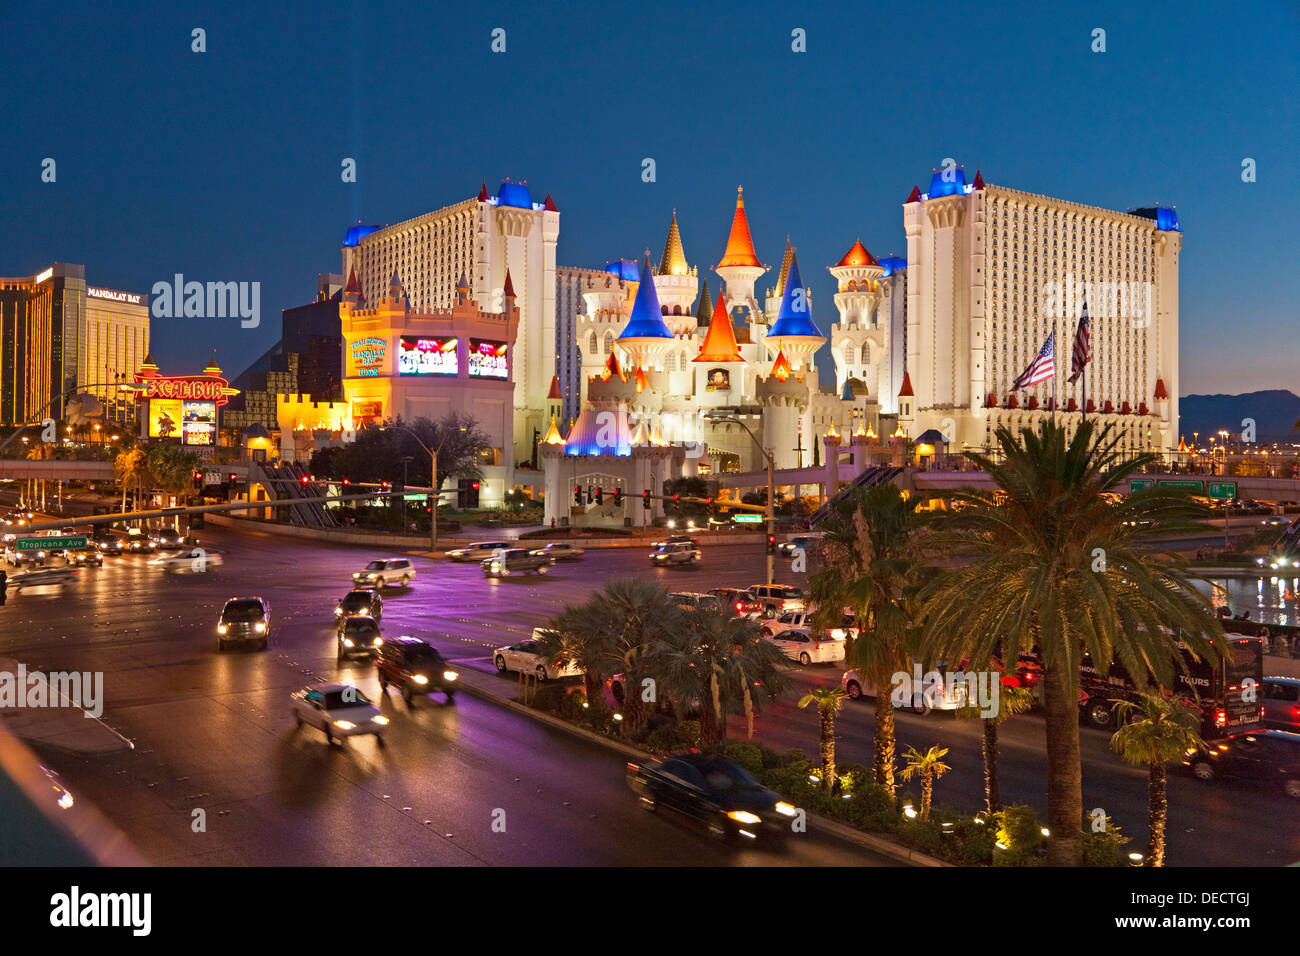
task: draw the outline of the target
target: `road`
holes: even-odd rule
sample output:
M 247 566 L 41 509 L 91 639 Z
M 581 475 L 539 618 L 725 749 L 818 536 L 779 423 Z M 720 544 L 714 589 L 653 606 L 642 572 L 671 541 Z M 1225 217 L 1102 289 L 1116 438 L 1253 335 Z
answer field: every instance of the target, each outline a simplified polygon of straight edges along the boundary
M 294 733 L 285 702 L 290 691 L 314 679 L 351 679 L 373 696 L 377 689 L 371 666 L 335 663 L 331 610 L 354 570 L 376 554 L 368 550 L 208 528 L 201 543 L 225 552 L 227 564 L 206 574 L 165 577 L 152 573 L 139 557 L 125 557 L 84 573 L 61 593 L 24 593 L 8 605 L 0 653 L 44 669 L 105 671 L 108 723 L 138 744 L 135 753 L 109 758 L 48 757 L 158 862 L 332 863 L 355 862 L 662 864 L 715 863 L 722 858 L 693 832 L 636 811 L 622 778 L 622 761 L 597 748 L 461 693 L 454 708 L 430 703 L 409 714 L 396 702 L 384 706 L 394 721 L 387 750 L 366 739 L 332 750 L 313 732 Z M 477 566 L 414 558 L 419 576 L 409 591 L 387 591 L 383 630 L 427 638 L 460 666 L 491 672 L 490 648 L 517 640 L 606 579 L 623 574 L 652 575 L 680 591 L 759 582 L 765 557 L 753 547 L 707 547 L 701 570 L 652 569 L 641 549 L 605 549 L 544 576 L 486 580 Z M 1188 865 L 1276 865 L 1300 860 L 1300 815 L 1282 794 L 1243 784 L 1204 784 L 1175 772 L 1170 783 L 1170 863 Z M 898 715 L 900 748 L 946 745 L 953 770 L 936 786 L 937 801 L 974 809 L 983 801 L 979 724 L 942 715 Z M 1101 807 L 1144 848 L 1146 776 L 1109 752 L 1107 734 L 1082 728 L 1086 808 Z M 1028 714 L 1001 726 L 1003 799 L 1046 809 L 1042 719 Z M 817 717 L 793 704 L 811 686 L 838 682 L 839 667 L 796 669 L 792 693 L 757 723 L 756 740 L 770 747 L 817 753 Z M 214 624 L 227 596 L 261 593 L 273 603 L 274 636 L 270 653 L 216 654 Z M 873 704 L 847 702 L 838 724 L 840 761 L 870 763 Z M 759 862 L 862 863 L 863 852 L 812 836 L 783 858 L 753 851 Z M 192 835 L 188 816 L 195 807 L 208 809 L 208 834 Z M 505 809 L 510 840 L 490 831 L 491 812 Z M 777 579 L 797 580 L 781 562 Z M 733 734 L 743 734 L 743 719 L 731 721 Z M 513 678 L 495 678 L 512 694 Z

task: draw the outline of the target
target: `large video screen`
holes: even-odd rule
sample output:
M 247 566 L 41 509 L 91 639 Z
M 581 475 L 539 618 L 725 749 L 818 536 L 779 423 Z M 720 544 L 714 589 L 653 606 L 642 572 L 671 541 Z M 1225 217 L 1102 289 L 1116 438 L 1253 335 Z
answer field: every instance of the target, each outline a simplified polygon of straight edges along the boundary
M 507 350 L 509 345 L 505 342 L 477 339 L 470 339 L 470 346 L 468 356 L 468 376 L 501 379 L 508 379 L 509 375 Z
M 459 341 L 457 337 L 441 338 L 402 336 L 400 342 L 398 369 L 400 376 L 456 376 L 459 370 L 458 361 L 458 349 Z
M 216 406 L 215 402 L 186 400 L 182 404 L 182 444 L 192 446 L 212 446 L 216 444 Z
M 176 438 L 180 434 L 182 413 L 182 401 L 178 399 L 150 399 L 148 403 L 149 411 L 148 436 L 152 438 Z

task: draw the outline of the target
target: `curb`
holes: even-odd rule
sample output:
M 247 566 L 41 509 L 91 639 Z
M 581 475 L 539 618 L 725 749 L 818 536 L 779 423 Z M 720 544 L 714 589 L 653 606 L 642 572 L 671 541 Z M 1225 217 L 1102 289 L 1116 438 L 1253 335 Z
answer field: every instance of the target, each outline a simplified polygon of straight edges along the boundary
M 883 837 L 853 828 L 838 821 L 808 811 L 808 820 L 814 828 L 908 865 L 940 868 L 957 866 L 895 843 Z M 466 682 L 460 688 L 475 696 L 591 743 L 616 751 L 624 756 L 641 760 L 653 759 L 652 755 L 635 747 L 611 739 L 503 697 Z

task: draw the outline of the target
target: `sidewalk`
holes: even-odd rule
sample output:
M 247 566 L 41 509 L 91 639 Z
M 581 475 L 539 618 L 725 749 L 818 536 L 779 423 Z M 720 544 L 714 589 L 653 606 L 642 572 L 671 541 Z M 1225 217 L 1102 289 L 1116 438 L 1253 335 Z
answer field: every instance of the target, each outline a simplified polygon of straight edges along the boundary
M 11 694 L 23 694 L 26 701 L 37 699 L 45 702 L 40 706 L 14 706 L 0 707 L 0 719 L 11 734 L 24 740 L 56 747 L 67 751 L 84 754 L 104 753 L 133 749 L 133 744 L 98 718 L 93 717 L 76 705 L 57 689 L 50 686 L 45 674 L 35 670 L 26 670 L 26 687 L 19 681 L 20 663 L 14 659 L 0 658 L 0 680 L 13 686 L 2 689 L 7 704 Z

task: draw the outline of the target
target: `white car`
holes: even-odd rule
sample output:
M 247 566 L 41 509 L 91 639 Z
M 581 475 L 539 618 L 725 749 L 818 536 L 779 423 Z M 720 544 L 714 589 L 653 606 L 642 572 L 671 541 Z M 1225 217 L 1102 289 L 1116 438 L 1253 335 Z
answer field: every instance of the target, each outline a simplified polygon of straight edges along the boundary
M 790 628 L 771 634 L 764 634 L 762 639 L 778 647 L 788 659 L 794 660 L 805 666 L 814 663 L 833 663 L 845 660 L 845 642 L 830 637 L 814 638 L 807 628 Z
M 68 583 L 72 580 L 73 575 L 80 573 L 79 569 L 64 566 L 60 567 L 37 569 L 12 575 L 7 578 L 7 586 L 16 591 L 26 588 L 49 586 L 58 586 Z
M 384 743 L 382 735 L 388 728 L 390 721 L 361 691 L 352 685 L 335 683 L 326 683 L 307 686 L 291 695 L 291 711 L 298 728 L 306 724 L 323 731 L 328 742 L 356 735 L 373 734 L 380 745 Z
M 456 561 L 481 561 L 494 556 L 497 552 L 515 547 L 510 541 L 497 541 L 485 541 L 472 543 L 466 547 L 447 551 L 447 558 Z
M 948 695 L 943 684 L 937 682 L 929 692 L 922 688 L 918 694 L 911 694 L 907 706 L 917 714 L 927 714 L 931 709 L 942 710 L 956 710 L 966 705 L 966 685 L 962 683 L 955 683 L 952 696 Z M 853 670 L 848 670 L 842 675 L 841 686 L 850 699 L 858 700 L 865 696 L 875 698 L 878 692 L 870 675 Z M 885 688 L 886 693 L 890 693 L 893 688 Z
M 795 610 L 782 612 L 772 616 L 760 617 L 760 631 L 765 637 L 785 629 L 793 628 L 812 629 L 813 611 Z M 828 629 L 829 636 L 833 639 L 843 641 L 850 637 L 857 638 L 858 630 L 852 616 L 845 614 L 840 627 Z
M 352 574 L 353 583 L 359 586 L 372 586 L 378 589 L 396 583 L 406 588 L 415 577 L 416 572 L 410 560 L 406 558 L 389 558 L 371 561 L 362 569 Z
M 545 664 L 542 655 L 538 653 L 537 628 L 533 637 L 510 646 L 499 647 L 494 651 L 493 658 L 496 669 L 501 673 L 512 671 L 536 675 L 540 680 L 549 680 L 582 675 L 583 671 L 574 661 L 567 661 L 560 664 Z
M 772 584 L 774 585 L 753 585 L 747 589 L 754 599 L 764 604 L 764 617 L 773 617 L 786 611 L 807 609 L 804 593 L 800 588 L 789 585 Z
M 193 548 L 177 552 L 172 552 L 150 559 L 147 565 L 169 573 L 201 573 L 223 564 L 223 556 L 218 552 L 197 548 Z
M 570 544 L 552 542 L 542 548 L 533 550 L 533 554 L 551 558 L 556 561 L 565 560 L 578 560 L 584 555 L 585 551 Z

